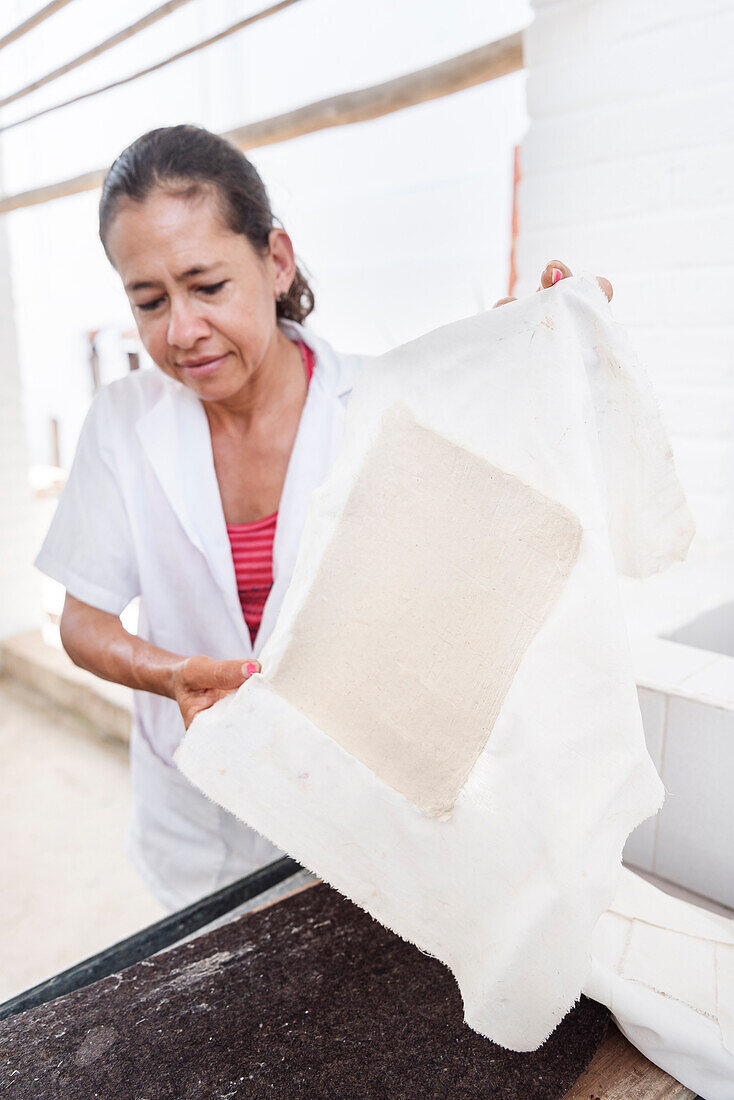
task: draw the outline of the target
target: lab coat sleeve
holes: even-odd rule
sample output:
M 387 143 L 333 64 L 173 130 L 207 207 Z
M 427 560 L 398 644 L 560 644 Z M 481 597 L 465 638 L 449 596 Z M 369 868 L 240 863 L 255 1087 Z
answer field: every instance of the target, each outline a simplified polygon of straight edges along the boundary
M 34 565 L 44 573 L 62 584 L 70 595 L 98 609 L 118 615 L 140 591 L 136 554 L 112 444 L 109 395 L 104 389 L 97 394 L 84 423 L 67 483 L 61 495 L 56 512 Z

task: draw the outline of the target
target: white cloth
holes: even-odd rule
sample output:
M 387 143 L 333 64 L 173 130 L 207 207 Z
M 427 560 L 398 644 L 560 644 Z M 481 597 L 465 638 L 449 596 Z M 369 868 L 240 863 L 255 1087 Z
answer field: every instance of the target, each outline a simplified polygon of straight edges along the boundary
M 86 418 L 69 478 L 36 565 L 81 601 L 116 615 L 136 596 L 141 596 L 140 635 L 161 647 L 185 655 L 201 653 L 214 658 L 245 658 L 259 653 L 274 624 L 292 572 L 310 493 L 328 473 L 341 441 L 346 401 L 363 358 L 339 355 L 308 329 L 286 320 L 280 326 L 290 339 L 301 339 L 314 350 L 315 367 L 284 484 L 274 544 L 274 581 L 254 648 L 242 613 L 213 461 L 208 423 L 200 401 L 190 390 L 155 369 L 136 372 L 99 390 Z M 152 893 L 167 907 L 178 908 L 279 856 L 277 847 L 207 800 L 172 764 L 172 755 L 184 732 L 180 711 L 171 699 L 136 691 L 131 746 L 133 806 L 127 852 Z
M 620 1030 L 645 1056 L 706 1100 L 734 1100 L 734 922 L 665 894 L 628 870 L 623 868 L 616 897 L 597 923 L 592 940 L 592 964 L 583 992 L 609 1007 Z
M 362 375 L 350 402 L 343 450 L 327 482 L 314 494 L 293 578 L 274 631 L 262 653 L 263 673 L 195 720 L 174 757 L 184 773 L 220 805 L 237 814 L 403 937 L 444 961 L 457 977 L 469 1026 L 514 1050 L 534 1050 L 568 1011 L 584 987 L 593 928 L 615 894 L 624 842 L 632 829 L 662 804 L 663 788 L 646 751 L 614 566 L 637 573 L 652 572 L 685 555 L 693 529 L 651 391 L 595 280 L 574 278 L 546 291 L 436 331 L 376 360 Z M 457 793 L 433 778 L 425 758 L 440 752 L 448 729 L 469 772 Z M 548 593 L 539 562 L 553 554 L 565 575 L 554 600 L 524 601 L 524 576 L 539 594 Z M 464 504 L 471 499 L 497 516 L 496 539 Z M 371 611 L 383 585 L 391 589 L 391 614 L 377 620 Z M 427 432 L 418 469 L 401 442 Z M 483 557 L 501 564 L 514 589 L 493 583 Z M 401 786 L 406 756 L 420 776 L 419 791 Z M 561 529 L 565 521 L 583 530 L 577 554 Z M 490 690 L 500 712 L 487 697 L 487 685 L 499 661 L 509 674 Z M 461 497 L 461 522 L 448 542 L 442 536 L 454 521 L 455 493 Z M 495 613 L 509 624 L 510 638 L 492 631 Z M 460 724 L 444 725 L 452 704 L 463 709 Z M 359 733 L 362 711 L 380 745 Z M 460 572 L 471 598 L 455 602 Z M 393 636 L 401 638 L 402 651 L 395 669 Z M 334 646 L 333 609 L 342 617 Z M 384 639 L 389 659 L 374 662 Z M 393 534 L 386 554 L 384 515 Z M 477 738 L 476 713 L 488 739 Z M 506 559 L 523 558 L 520 574 Z M 457 634 L 465 639 L 457 661 Z

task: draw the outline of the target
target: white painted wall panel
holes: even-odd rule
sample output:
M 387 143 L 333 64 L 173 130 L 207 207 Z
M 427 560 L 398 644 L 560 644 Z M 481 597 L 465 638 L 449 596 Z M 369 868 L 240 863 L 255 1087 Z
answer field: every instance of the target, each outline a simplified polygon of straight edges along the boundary
M 721 206 L 732 206 L 732 179 L 734 175 L 734 146 L 731 141 L 714 144 L 653 152 L 635 157 L 619 157 L 532 172 L 522 184 L 529 217 L 527 228 L 534 228 L 533 214 L 540 219 L 540 224 L 567 224 L 570 218 L 579 221 L 599 217 L 599 194 L 605 195 L 604 216 L 610 219 L 646 215 L 708 218 L 700 230 L 707 248 L 716 243 L 706 231 L 706 224 L 721 226 Z M 578 193 L 572 208 L 564 197 L 576 189 Z
M 575 164 L 602 162 L 689 147 L 698 148 L 734 138 L 734 114 L 731 109 L 734 80 L 731 75 L 726 81 L 697 88 L 689 88 L 678 81 L 666 92 L 649 101 L 621 102 L 612 93 L 607 103 L 588 106 L 581 88 L 575 108 L 567 113 L 534 117 L 532 127 L 523 142 L 523 160 L 526 176 Z
M 599 190 L 592 190 L 581 177 L 560 186 L 545 177 L 545 191 L 555 193 L 561 219 L 557 223 L 540 221 L 524 227 L 521 247 L 554 251 L 560 238 L 581 255 L 603 260 L 606 266 L 619 274 L 665 272 L 675 269 L 684 273 L 694 268 L 728 267 L 734 241 L 725 228 L 734 218 L 734 204 L 679 213 L 666 209 L 648 210 L 616 217 L 608 216 L 606 208 L 599 210 Z M 535 196 L 528 185 L 521 188 L 522 208 L 542 209 L 542 188 Z M 574 200 L 559 197 L 579 194 L 579 206 L 591 205 L 596 194 L 597 209 L 585 219 L 576 216 Z M 714 270 L 710 277 L 715 281 L 718 276 Z
M 17 633 L 37 625 L 39 613 L 37 584 L 31 566 L 35 545 L 31 492 L 28 480 L 28 460 L 22 408 L 15 328 L 13 316 L 8 238 L 5 224 L 0 220 L 0 544 L 0 638 Z
M 518 292 L 529 292 L 537 286 L 537 270 L 553 257 L 565 260 L 574 268 L 607 275 L 615 287 L 614 312 L 629 330 L 656 387 L 672 438 L 681 477 L 689 493 L 699 529 L 698 551 L 734 537 L 734 297 L 730 290 L 734 275 L 734 206 L 731 183 L 734 178 L 734 74 L 730 63 L 734 41 L 734 7 L 725 0 L 666 0 L 641 4 L 633 0 L 534 0 L 535 20 L 525 32 L 530 126 L 522 150 L 523 180 L 519 194 Z
M 528 31 L 528 109 L 533 118 L 579 109 L 579 91 L 583 91 L 584 109 L 609 102 L 634 102 L 665 94 L 679 85 L 684 73 L 686 90 L 732 79 L 730 45 L 734 34 L 734 10 L 729 6 L 700 18 L 692 7 L 689 13 L 645 33 L 636 26 L 636 10 L 630 11 L 626 35 L 610 42 L 597 23 L 594 35 L 579 44 L 579 39 L 570 38 L 567 47 L 544 59 L 533 41 L 543 34 L 542 23 Z M 558 6 L 557 19 L 564 19 L 563 5 Z

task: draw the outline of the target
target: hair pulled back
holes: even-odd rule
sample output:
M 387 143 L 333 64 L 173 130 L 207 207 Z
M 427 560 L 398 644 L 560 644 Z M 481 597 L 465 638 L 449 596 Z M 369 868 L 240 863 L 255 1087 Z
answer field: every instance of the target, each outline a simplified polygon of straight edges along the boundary
M 245 235 L 261 256 L 267 252 L 274 219 L 266 189 L 256 169 L 244 154 L 223 138 L 202 128 L 190 124 L 155 129 L 144 134 L 125 149 L 110 167 L 103 185 L 99 209 L 99 235 L 108 257 L 106 239 L 120 200 L 125 198 L 141 203 L 158 187 L 188 196 L 210 187 L 217 194 L 226 225 L 234 232 Z M 276 301 L 276 316 L 301 323 L 314 308 L 314 295 L 303 273 L 296 266 L 296 273 L 289 290 Z

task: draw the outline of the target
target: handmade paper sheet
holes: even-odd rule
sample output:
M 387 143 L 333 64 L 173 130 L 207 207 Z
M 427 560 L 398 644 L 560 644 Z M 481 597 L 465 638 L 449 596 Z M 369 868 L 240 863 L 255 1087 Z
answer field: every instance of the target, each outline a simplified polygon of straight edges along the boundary
M 366 766 L 380 779 L 430 815 L 448 815 L 488 738 L 521 660 L 554 604 L 578 556 L 581 528 L 574 514 L 471 452 L 419 424 L 405 407 L 386 412 L 293 628 L 290 644 L 272 680 L 272 689 Z

